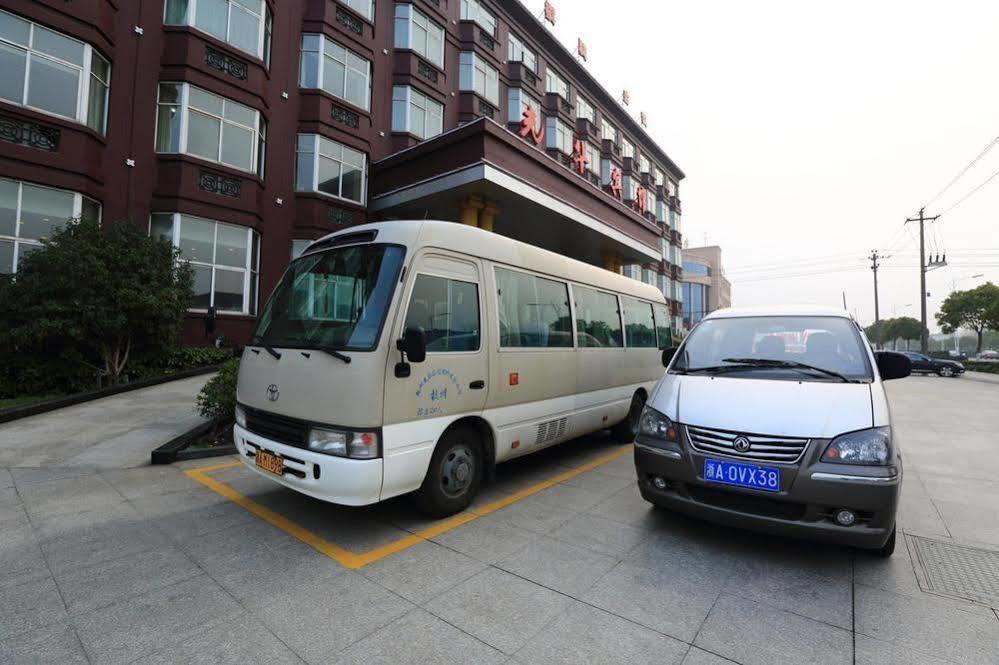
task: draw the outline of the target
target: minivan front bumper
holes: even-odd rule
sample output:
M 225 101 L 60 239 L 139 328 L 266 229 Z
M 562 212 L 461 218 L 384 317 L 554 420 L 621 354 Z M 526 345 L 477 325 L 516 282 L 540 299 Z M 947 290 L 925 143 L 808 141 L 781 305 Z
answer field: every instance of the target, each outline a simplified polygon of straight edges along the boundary
M 817 462 L 824 444 L 813 441 L 797 465 L 783 467 L 783 472 L 795 474 L 789 486 L 776 493 L 764 492 L 706 482 L 702 475 L 704 455 L 686 446 L 672 450 L 636 443 L 634 456 L 640 492 L 647 501 L 681 513 L 733 527 L 854 547 L 875 549 L 883 546 L 893 531 L 901 481 L 901 462 L 891 468 L 863 469 Z M 859 520 L 852 526 L 841 526 L 834 519 L 835 511 L 846 508 L 857 514 Z M 665 480 L 665 487 L 659 489 L 652 483 L 657 477 Z

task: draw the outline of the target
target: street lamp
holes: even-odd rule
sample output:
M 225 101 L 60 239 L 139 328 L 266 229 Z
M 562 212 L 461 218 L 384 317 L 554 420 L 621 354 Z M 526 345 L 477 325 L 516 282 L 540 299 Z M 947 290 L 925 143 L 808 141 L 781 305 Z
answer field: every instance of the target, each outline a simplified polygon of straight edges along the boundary
M 952 286 L 951 293 L 956 291 L 958 283 L 965 281 L 984 277 L 984 274 L 977 274 L 975 275 L 967 276 L 960 278 L 956 278 L 952 280 L 951 285 Z M 960 330 L 956 329 L 953 335 L 954 341 L 954 350 L 960 354 Z

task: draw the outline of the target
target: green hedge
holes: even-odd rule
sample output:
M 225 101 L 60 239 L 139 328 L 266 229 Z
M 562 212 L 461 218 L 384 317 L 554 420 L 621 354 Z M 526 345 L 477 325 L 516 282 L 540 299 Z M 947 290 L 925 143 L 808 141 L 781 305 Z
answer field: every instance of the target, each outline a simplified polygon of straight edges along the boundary
M 962 363 L 968 371 L 984 372 L 986 373 L 999 374 L 999 362 L 979 361 L 971 360 L 967 360 L 962 362 Z

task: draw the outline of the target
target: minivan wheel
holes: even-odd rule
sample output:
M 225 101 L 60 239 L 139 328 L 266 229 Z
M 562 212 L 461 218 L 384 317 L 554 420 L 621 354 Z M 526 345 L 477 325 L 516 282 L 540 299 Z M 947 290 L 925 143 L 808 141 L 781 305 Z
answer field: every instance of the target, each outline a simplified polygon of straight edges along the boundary
M 458 427 L 445 433 L 436 447 L 423 483 L 417 495 L 418 506 L 425 513 L 434 517 L 446 517 L 465 510 L 471 503 L 479 488 L 483 474 L 483 464 L 482 447 L 477 433 L 472 428 Z
M 896 542 L 896 527 L 893 527 L 891 534 L 885 544 L 880 549 L 876 550 L 877 554 L 880 558 L 888 558 L 892 556 L 895 550 Z
M 944 377 L 954 377 L 954 372 L 953 368 L 949 367 L 941 367 L 938 371 L 939 376 Z
M 612 435 L 621 442 L 630 443 L 634 441 L 638 434 L 640 417 L 645 406 L 645 399 L 641 393 L 636 393 L 633 397 L 628 414 L 624 420 L 611 428 Z

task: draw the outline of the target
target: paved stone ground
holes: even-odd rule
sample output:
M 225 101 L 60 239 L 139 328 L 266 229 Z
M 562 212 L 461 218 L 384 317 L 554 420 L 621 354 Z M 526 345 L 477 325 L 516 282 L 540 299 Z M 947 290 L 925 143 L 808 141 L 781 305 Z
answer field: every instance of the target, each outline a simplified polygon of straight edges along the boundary
M 356 571 L 348 570 L 183 475 L 179 468 L 107 469 L 0 469 L 0 662 L 184 663 L 643 663 L 700 665 L 798 663 L 999 663 L 999 616 L 992 607 L 921 591 L 906 543 L 886 562 L 861 552 L 730 531 L 651 509 L 637 494 L 630 455 L 610 463 Z M 999 384 L 921 376 L 894 383 L 890 389 L 897 433 L 904 441 L 906 476 L 900 522 L 905 532 L 999 550 Z M 346 509 L 322 504 L 272 486 L 239 468 L 213 476 L 324 537 L 359 552 L 428 525 L 403 499 L 372 508 Z M 613 450 L 621 445 L 600 437 L 581 439 L 502 468 L 493 499 Z M 0 439 L 0 454 L 8 455 L 6 439 Z
M 128 392 L 0 425 L 0 467 L 42 468 L 46 467 L 129 468 L 148 465 L 152 450 L 204 421 L 194 410 L 195 397 L 211 375 L 204 375 Z M 31 471 L 20 471 L 21 476 L 30 475 Z

